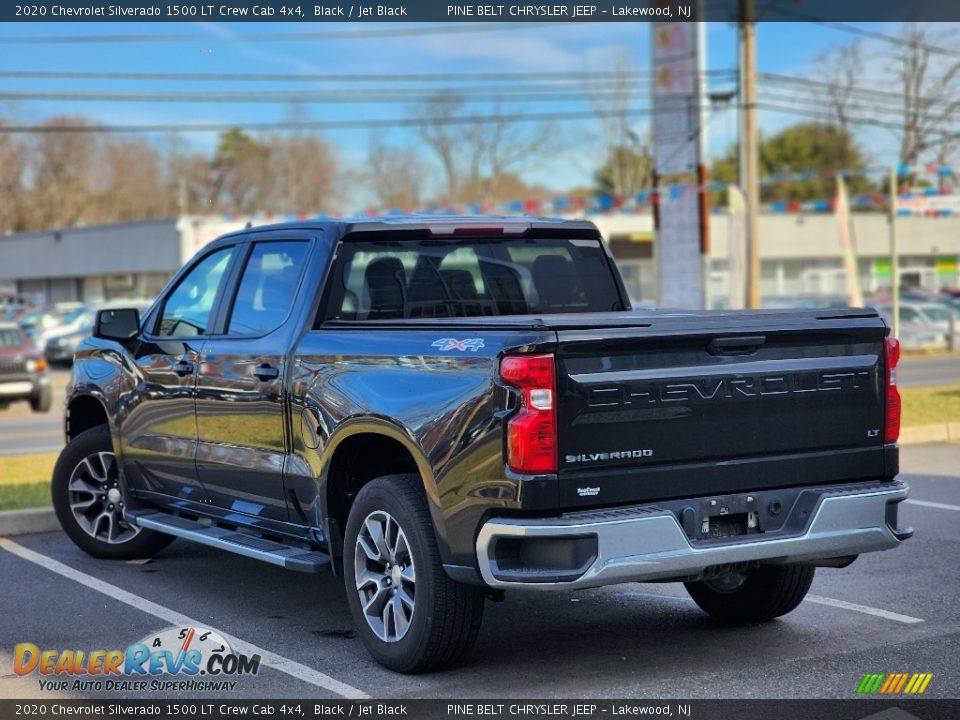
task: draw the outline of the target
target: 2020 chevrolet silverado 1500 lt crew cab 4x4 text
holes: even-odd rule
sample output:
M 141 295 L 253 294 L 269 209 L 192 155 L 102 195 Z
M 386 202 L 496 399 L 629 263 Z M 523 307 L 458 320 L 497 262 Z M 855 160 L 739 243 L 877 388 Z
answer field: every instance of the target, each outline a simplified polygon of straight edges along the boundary
M 859 554 L 895 547 L 913 532 L 897 525 L 897 508 L 909 489 L 898 479 L 899 398 L 894 382 L 898 348 L 876 311 L 856 309 L 755 312 L 633 312 L 615 265 L 595 226 L 585 221 L 400 217 L 268 226 L 226 235 L 207 246 L 177 275 L 141 319 L 135 310 L 105 310 L 77 353 L 67 400 L 66 439 L 52 482 L 54 506 L 65 530 L 80 547 L 101 559 L 151 556 L 177 536 L 308 573 L 329 568 L 345 581 L 349 607 L 366 648 L 385 666 L 408 673 L 447 666 L 466 654 L 478 634 L 485 597 L 512 588 L 571 589 L 637 581 L 682 581 L 704 611 L 726 620 L 757 621 L 785 614 L 802 602 L 817 566 L 845 566 Z

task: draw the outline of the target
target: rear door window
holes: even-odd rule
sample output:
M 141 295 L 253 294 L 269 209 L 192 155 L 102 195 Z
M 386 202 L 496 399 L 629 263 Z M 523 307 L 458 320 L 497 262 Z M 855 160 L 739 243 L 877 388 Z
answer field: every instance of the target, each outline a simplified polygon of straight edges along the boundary
M 612 270 L 599 240 L 489 239 L 348 242 L 344 244 L 332 305 L 331 318 L 358 320 L 446 317 L 465 317 L 608 311 L 620 308 L 620 297 Z
M 261 242 L 254 245 L 244 269 L 231 312 L 227 331 L 229 335 L 263 335 L 278 328 L 287 316 L 294 298 L 308 248 L 308 241 L 285 241 L 281 242 Z

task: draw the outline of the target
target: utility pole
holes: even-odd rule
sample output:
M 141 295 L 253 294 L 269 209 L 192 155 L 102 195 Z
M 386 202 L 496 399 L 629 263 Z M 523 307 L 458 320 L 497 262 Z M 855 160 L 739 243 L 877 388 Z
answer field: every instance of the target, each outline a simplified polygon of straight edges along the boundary
M 740 182 L 746 201 L 747 267 L 746 280 L 747 284 L 746 303 L 747 308 L 759 308 L 761 303 L 760 283 L 761 267 L 759 248 L 758 217 L 759 204 L 758 161 L 759 150 L 756 117 L 756 41 L 755 0 L 740 0 L 739 44 L 740 56 L 741 143 L 741 165 Z
M 888 219 L 889 227 L 891 282 L 890 292 L 891 296 L 892 336 L 899 338 L 900 323 L 899 302 L 899 256 L 896 220 L 898 189 L 898 171 L 896 167 L 891 167 L 889 182 L 890 196 L 889 215 Z
M 188 190 L 186 177 L 178 177 L 177 192 L 177 198 L 178 212 L 180 216 L 188 214 Z

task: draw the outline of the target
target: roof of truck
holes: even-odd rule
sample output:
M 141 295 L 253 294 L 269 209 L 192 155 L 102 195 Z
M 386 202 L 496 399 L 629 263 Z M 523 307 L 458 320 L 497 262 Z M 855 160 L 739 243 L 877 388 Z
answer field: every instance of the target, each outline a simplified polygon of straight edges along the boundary
M 595 224 L 587 220 L 521 216 L 412 214 L 328 219 L 312 219 L 252 227 L 226 234 L 219 239 L 234 238 L 250 234 L 258 234 L 266 232 L 300 230 L 318 230 L 330 234 L 335 240 L 351 233 L 408 230 L 422 230 L 435 234 L 455 236 L 460 234 L 469 235 L 474 230 L 482 234 L 495 228 L 504 228 L 503 236 L 522 236 L 529 230 L 555 230 L 586 232 L 600 236 Z

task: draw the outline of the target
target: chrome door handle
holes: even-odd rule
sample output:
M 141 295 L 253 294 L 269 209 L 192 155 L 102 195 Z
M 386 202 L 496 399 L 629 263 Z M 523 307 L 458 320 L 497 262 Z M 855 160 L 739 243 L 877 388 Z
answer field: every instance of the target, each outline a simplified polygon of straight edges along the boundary
M 254 375 L 263 382 L 271 379 L 276 379 L 279 375 L 279 369 L 266 364 L 263 364 L 255 368 Z

